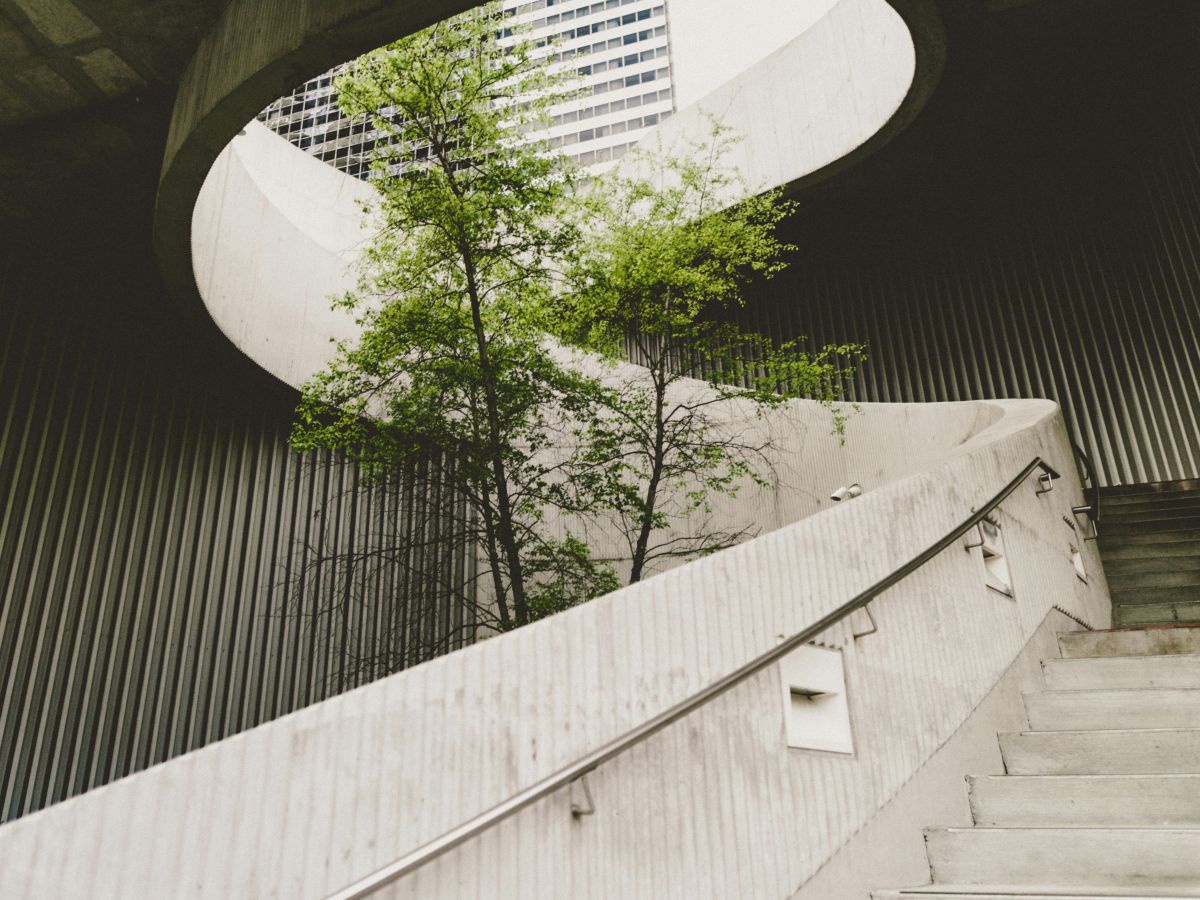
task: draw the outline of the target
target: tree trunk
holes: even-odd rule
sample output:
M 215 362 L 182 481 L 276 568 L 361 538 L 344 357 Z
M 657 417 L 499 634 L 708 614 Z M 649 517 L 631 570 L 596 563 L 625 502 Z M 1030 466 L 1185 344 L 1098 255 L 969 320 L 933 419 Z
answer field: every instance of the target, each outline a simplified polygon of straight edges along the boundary
M 496 493 L 496 536 L 505 554 L 513 602 L 513 612 L 517 626 L 527 624 L 530 619 L 525 595 L 522 566 L 513 525 L 513 513 L 507 483 L 507 475 L 502 453 L 497 395 L 487 342 L 487 336 L 482 319 L 481 304 L 473 261 L 468 248 L 461 249 L 467 280 L 467 286 L 478 353 L 483 379 L 492 469 Z
M 663 417 L 665 402 L 666 382 L 661 358 L 654 370 L 655 380 L 655 433 L 651 472 L 646 491 L 641 517 L 639 532 L 633 555 L 630 579 L 631 584 L 639 581 L 642 577 L 648 551 L 648 542 L 652 529 L 658 489 L 661 479 L 665 456 L 665 423 Z

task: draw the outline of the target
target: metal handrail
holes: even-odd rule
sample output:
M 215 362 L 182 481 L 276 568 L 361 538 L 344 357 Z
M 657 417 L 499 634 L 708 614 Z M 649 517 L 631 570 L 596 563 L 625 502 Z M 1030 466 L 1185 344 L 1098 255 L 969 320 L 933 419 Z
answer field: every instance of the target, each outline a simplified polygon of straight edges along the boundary
M 689 697 L 478 815 L 329 897 L 328 900 L 358 900 L 401 878 L 523 809 L 573 783 L 608 761 L 648 738 L 781 659 L 858 610 L 948 548 L 975 527 L 1018 488 L 1035 471 L 1040 469 L 1053 480 L 1059 474 L 1039 457 L 1035 457 L 1024 469 L 977 511 L 934 544 L 903 565 L 800 632 Z
M 1099 534 L 1099 524 L 1101 515 L 1100 502 L 1100 487 L 1090 459 L 1087 454 L 1077 442 L 1072 440 L 1072 449 L 1077 462 L 1082 470 L 1081 475 L 1081 480 L 1087 483 L 1086 492 L 1088 496 L 1087 506 L 1073 507 L 1072 512 L 1077 515 L 1085 513 L 1092 524 L 1092 536 L 1088 540 L 1095 539 Z

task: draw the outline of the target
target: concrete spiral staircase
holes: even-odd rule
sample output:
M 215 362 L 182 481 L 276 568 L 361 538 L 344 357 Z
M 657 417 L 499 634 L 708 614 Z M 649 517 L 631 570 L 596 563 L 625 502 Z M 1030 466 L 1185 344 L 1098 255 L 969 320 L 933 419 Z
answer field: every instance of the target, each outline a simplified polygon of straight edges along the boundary
M 967 778 L 974 827 L 927 829 L 926 842 L 932 885 L 874 893 L 874 899 L 933 898 L 940 900 L 982 900 L 986 898 L 1200 898 L 1200 625 L 1060 634 L 1060 657 L 1043 661 L 1046 690 L 1024 696 L 1031 731 L 999 735 L 1006 775 Z

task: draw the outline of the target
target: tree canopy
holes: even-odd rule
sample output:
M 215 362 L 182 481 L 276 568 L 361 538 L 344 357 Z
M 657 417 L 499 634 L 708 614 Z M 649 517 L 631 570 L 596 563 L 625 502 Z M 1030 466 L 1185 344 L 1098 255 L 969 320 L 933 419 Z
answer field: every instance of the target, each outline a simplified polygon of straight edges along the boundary
M 426 505 L 428 526 L 397 537 L 391 563 L 420 559 L 434 543 L 475 561 L 436 586 L 466 610 L 461 629 L 507 630 L 618 587 L 618 569 L 635 582 L 662 564 L 714 551 L 746 536 L 706 517 L 712 495 L 734 493 L 747 481 L 769 486 L 770 439 L 747 439 L 736 416 L 761 416 L 796 397 L 812 397 L 832 409 L 834 428 L 842 428 L 841 388 L 864 350 L 854 343 L 808 351 L 800 340 L 779 345 L 736 324 L 747 290 L 780 272 L 795 249 L 777 238 L 776 227 L 794 208 L 777 193 L 750 191 L 727 160 L 737 138 L 716 124 L 703 142 L 642 153 L 628 166 L 588 180 L 546 141 L 550 111 L 576 88 L 493 2 L 368 54 L 351 65 L 335 82 L 341 108 L 379 131 L 372 166 L 374 232 L 363 255 L 358 286 L 335 301 L 354 315 L 361 330 L 303 390 L 291 441 L 298 450 L 338 450 L 359 462 L 369 484 L 396 484 Z M 615 525 L 627 548 L 597 547 L 598 522 Z M 352 568 L 368 561 L 349 551 L 332 562 Z M 633 375 L 612 365 L 626 355 L 642 366 Z

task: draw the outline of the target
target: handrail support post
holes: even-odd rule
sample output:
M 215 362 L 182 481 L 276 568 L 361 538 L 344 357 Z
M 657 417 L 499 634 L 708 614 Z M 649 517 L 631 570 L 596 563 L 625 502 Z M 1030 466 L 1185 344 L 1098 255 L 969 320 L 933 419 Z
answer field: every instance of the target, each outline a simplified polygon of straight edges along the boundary
M 595 803 L 586 779 L 588 775 L 584 774 L 569 783 L 570 809 L 572 817 L 577 820 L 585 816 L 589 816 L 595 814 Z

